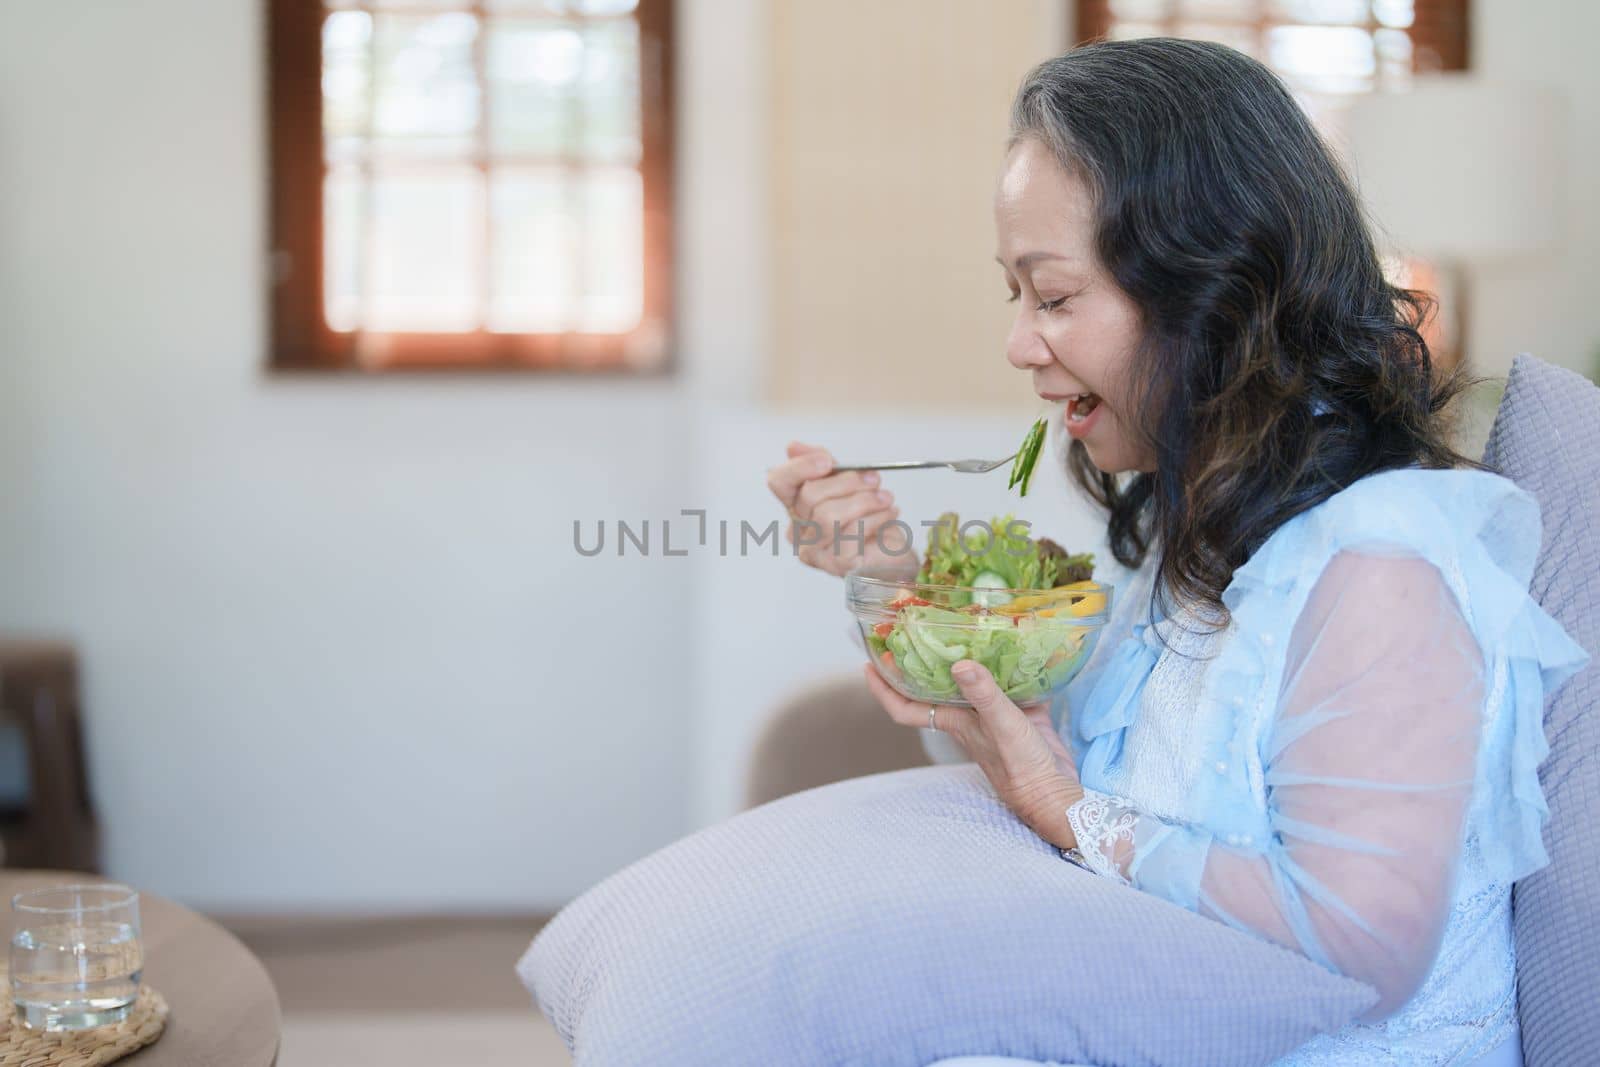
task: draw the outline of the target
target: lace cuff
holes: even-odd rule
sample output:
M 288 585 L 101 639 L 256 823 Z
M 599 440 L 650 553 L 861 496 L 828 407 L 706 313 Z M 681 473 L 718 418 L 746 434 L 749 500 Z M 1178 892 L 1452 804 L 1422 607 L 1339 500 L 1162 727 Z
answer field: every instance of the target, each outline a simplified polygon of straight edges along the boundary
M 1136 810 L 1121 803 L 1117 798 L 1092 790 L 1085 790 L 1082 798 L 1068 807 L 1066 814 L 1077 841 L 1077 847 L 1087 865 L 1096 872 L 1128 885 L 1132 884 L 1122 868 L 1133 851 L 1135 831 L 1139 816 Z

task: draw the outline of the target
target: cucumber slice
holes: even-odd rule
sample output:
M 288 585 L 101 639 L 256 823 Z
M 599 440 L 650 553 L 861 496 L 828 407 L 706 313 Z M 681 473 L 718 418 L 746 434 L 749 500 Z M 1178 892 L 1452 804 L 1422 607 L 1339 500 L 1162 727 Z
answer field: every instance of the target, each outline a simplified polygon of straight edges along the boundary
M 1026 496 L 1034 468 L 1039 456 L 1046 433 L 1046 420 L 1040 417 L 1030 428 L 1024 439 L 1014 460 L 1007 488 L 1020 487 L 1019 495 Z
M 973 589 L 972 598 L 973 603 L 992 608 L 1010 602 L 1012 595 L 1004 591 L 1010 585 L 1005 578 L 993 571 L 982 571 L 974 578 L 972 584 Z

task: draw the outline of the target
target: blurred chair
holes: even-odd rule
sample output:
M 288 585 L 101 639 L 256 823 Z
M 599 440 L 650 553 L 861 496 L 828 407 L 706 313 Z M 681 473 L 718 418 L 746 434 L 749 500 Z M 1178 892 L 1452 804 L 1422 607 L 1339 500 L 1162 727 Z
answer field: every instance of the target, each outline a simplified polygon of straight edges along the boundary
M 98 871 L 98 832 L 92 815 L 87 786 L 74 652 L 65 643 L 0 637 L 0 831 L 5 866 Z
M 854 777 L 930 764 L 918 733 L 891 721 L 867 689 L 858 673 L 820 681 L 780 705 L 764 728 L 752 752 L 746 790 L 746 807 L 753 807 L 785 795 Z
M 1577 373 L 1522 354 L 1515 357 L 1484 457 L 1484 462 L 1513 480 L 1540 503 L 1543 538 L 1529 588 L 1534 597 L 1593 659 L 1546 704 L 1544 728 L 1551 750 L 1538 771 L 1551 816 L 1543 831 L 1551 862 L 1513 886 L 1513 919 L 1523 1060 L 1527 1067 L 1554 1067 L 1593 1062 L 1600 1043 L 1600 1016 L 1592 1008 L 1600 999 L 1600 591 L 1600 542 L 1594 534 L 1600 511 L 1600 389 Z

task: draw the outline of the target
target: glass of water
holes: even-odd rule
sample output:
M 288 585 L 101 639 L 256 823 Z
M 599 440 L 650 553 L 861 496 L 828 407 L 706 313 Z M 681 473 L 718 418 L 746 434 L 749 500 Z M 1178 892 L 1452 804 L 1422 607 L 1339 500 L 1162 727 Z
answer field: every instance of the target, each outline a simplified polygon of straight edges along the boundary
M 119 884 L 61 886 L 18 893 L 12 901 L 15 930 L 9 949 L 10 982 L 16 1020 L 29 1028 L 48 1031 L 83 1030 L 123 1020 L 138 996 L 143 964 L 137 891 Z

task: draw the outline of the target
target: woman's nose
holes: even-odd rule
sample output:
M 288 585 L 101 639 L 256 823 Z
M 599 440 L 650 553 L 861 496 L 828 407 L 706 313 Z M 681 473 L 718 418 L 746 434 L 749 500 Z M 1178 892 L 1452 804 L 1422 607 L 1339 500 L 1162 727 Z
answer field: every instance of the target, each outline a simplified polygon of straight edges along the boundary
M 1028 370 L 1048 365 L 1054 361 L 1054 355 L 1037 332 L 1028 326 L 1023 315 L 1019 315 L 1014 321 L 1007 340 L 1006 353 L 1008 362 L 1017 369 Z

